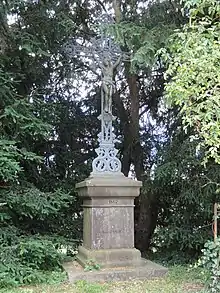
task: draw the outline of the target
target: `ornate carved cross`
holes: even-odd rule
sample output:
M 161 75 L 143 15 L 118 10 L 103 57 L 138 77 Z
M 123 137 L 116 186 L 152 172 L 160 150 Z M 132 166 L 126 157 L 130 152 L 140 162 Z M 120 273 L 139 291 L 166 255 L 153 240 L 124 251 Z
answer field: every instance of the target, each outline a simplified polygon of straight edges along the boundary
M 78 56 L 83 52 L 85 57 L 90 59 L 95 67 L 101 69 L 102 76 L 101 93 L 101 114 L 98 118 L 101 122 L 101 131 L 98 135 L 99 146 L 96 150 L 98 157 L 95 158 L 92 163 L 92 171 L 91 175 L 97 176 L 104 175 L 114 175 L 121 174 L 121 161 L 116 157 L 118 150 L 114 148 L 115 142 L 115 136 L 112 130 L 112 123 L 116 118 L 112 115 L 112 97 L 115 87 L 113 77 L 114 72 L 120 64 L 124 56 L 119 47 L 113 41 L 111 37 L 106 36 L 102 29 L 99 36 L 91 38 L 87 45 L 82 45 L 76 40 L 69 41 L 64 48 L 65 53 L 71 56 Z M 100 18 L 102 22 L 98 24 L 109 24 L 114 23 L 113 19 L 108 15 L 104 14 Z

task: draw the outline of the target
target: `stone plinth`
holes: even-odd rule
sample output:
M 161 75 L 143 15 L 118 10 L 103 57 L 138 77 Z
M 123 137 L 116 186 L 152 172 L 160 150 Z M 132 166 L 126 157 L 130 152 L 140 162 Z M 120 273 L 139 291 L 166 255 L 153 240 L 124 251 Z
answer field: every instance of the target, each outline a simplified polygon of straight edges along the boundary
M 76 186 L 78 193 L 83 199 L 84 220 L 83 229 L 83 245 L 79 247 L 79 251 L 77 257 L 77 261 L 64 264 L 64 269 L 66 270 L 70 282 L 74 282 L 78 280 L 97 281 L 124 281 L 132 279 L 150 279 L 163 276 L 167 273 L 167 269 L 150 261 L 141 258 L 140 252 L 134 248 L 134 198 L 138 196 L 141 182 L 129 179 L 122 175 L 114 176 L 90 177 Z M 90 259 L 101 266 L 101 271 L 84 272 L 84 269 Z
M 134 248 L 134 198 L 138 196 L 140 188 L 143 183 L 129 179 L 122 175 L 116 176 L 91 177 L 80 183 L 76 186 L 79 196 L 83 197 L 84 222 L 83 227 L 83 246 L 79 247 L 79 252 L 77 258 L 78 262 L 83 266 L 85 266 L 88 260 L 93 259 L 104 268 L 109 267 L 115 267 L 139 265 L 141 259 L 140 252 Z
M 63 264 L 66 271 L 70 282 L 74 282 L 80 280 L 85 280 L 91 282 L 101 282 L 124 281 L 128 281 L 133 279 L 140 280 L 147 280 L 151 279 L 165 276 L 168 270 L 162 266 L 154 263 L 150 261 L 142 259 L 138 267 L 128 267 L 108 268 L 102 269 L 99 271 L 93 271 L 85 272 L 81 266 L 76 262 L 71 262 Z

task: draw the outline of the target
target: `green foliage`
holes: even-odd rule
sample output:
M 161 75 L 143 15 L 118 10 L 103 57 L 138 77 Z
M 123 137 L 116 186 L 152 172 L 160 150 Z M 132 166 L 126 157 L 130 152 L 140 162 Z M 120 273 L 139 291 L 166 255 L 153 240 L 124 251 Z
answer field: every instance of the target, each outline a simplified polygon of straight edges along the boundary
M 107 32 L 114 36 L 116 42 L 120 44 L 125 51 L 132 52 L 131 70 L 136 72 L 138 68 L 144 68 L 154 66 L 158 60 L 156 54 L 158 49 L 165 46 L 168 38 L 184 19 L 182 18 L 179 5 L 175 2 L 171 3 L 168 1 L 159 1 L 149 1 L 147 10 L 142 9 L 141 13 L 138 13 L 131 16 L 127 11 L 122 11 L 123 18 L 121 22 L 107 28 Z
M 16 87 L 18 82 L 15 78 L 14 74 L 5 72 L 1 66 L 0 71 L 0 103 L 1 107 L 0 116 L 1 121 L 0 126 L 1 135 L 0 136 L 0 180 L 6 182 L 15 180 L 18 176 L 20 171 L 22 171 L 22 166 L 18 163 L 22 160 L 32 161 L 36 160 L 38 163 L 41 159 L 41 157 L 32 152 L 27 150 L 24 146 L 21 146 L 21 142 L 27 134 L 30 135 L 44 135 L 48 129 L 48 126 L 33 115 L 33 110 L 30 104 L 21 100 L 16 100 L 19 98 L 16 92 Z
M 174 122 L 170 128 L 172 138 L 165 144 L 164 152 L 156 170 L 155 178 L 159 186 L 163 185 L 167 192 L 162 192 L 163 196 L 160 200 L 161 204 L 161 211 L 159 215 L 159 225 L 155 234 L 158 245 L 172 251 L 169 260 L 173 261 L 178 255 L 185 256 L 188 261 L 193 257 L 197 257 L 206 241 L 212 237 L 211 231 L 213 203 L 218 200 L 219 164 L 219 148 L 220 134 L 219 113 L 220 99 L 219 90 L 220 70 L 219 66 L 220 62 L 219 47 L 220 36 L 219 17 L 219 1 L 204 1 L 183 1 L 185 5 L 182 11 L 189 16 L 189 22 L 170 37 L 167 46 L 167 50 L 161 49 L 164 63 L 168 66 L 165 77 L 166 77 L 165 95 L 169 105 L 173 108 L 177 118 L 171 118 Z M 181 118 L 183 129 L 178 125 Z M 206 166 L 200 166 L 201 162 L 206 163 Z
M 48 270 L 52 268 L 57 268 L 61 266 L 59 256 L 56 250 L 51 242 L 46 240 L 42 241 L 37 241 L 34 239 L 24 239 L 23 242 L 21 240 L 17 247 L 16 252 L 20 257 L 22 263 L 27 264 L 27 265 L 36 269 L 44 270 Z
M 205 268 L 209 271 L 210 277 L 210 281 L 208 291 L 209 292 L 217 293 L 220 289 L 220 238 L 217 238 L 215 242 L 213 241 L 209 241 L 205 243 L 204 248 L 202 251 L 203 255 L 202 256 L 198 262 L 198 265 Z
M 0 139 L 0 178 L 5 181 L 12 180 L 16 178 L 18 174 L 21 170 L 21 168 L 18 161 L 19 154 L 16 146 L 14 141 L 10 141 L 2 139 L 1 141 Z
M 23 283 L 46 281 L 51 271 L 60 272 L 60 257 L 56 250 L 67 248 L 69 254 L 73 254 L 77 245 L 82 240 L 82 213 L 81 202 L 74 190 L 75 183 L 89 175 L 91 161 L 95 154 L 94 150 L 97 144 L 98 121 L 100 98 L 96 78 L 89 78 L 88 69 L 79 58 L 66 58 L 63 54 L 63 45 L 71 38 L 78 38 L 86 43 L 89 37 L 93 35 L 92 26 L 100 8 L 94 1 L 26 1 L 3 1 L 0 10 L 0 64 L 0 134 L 0 244 L 1 258 L 6 260 L 0 269 L 2 285 L 16 285 Z M 140 137 L 144 152 L 143 161 L 144 196 L 152 201 L 144 201 L 141 207 L 148 223 L 148 215 L 156 214 L 153 224 L 159 221 L 154 238 L 157 248 L 176 255 L 176 250 L 189 258 L 196 255 L 209 235 L 209 228 L 198 230 L 200 226 L 209 225 L 210 215 L 210 204 L 215 196 L 213 184 L 207 184 L 206 176 L 212 181 L 218 181 L 219 170 L 213 163 L 206 171 L 200 165 L 203 149 L 198 154 L 194 145 L 187 137 L 174 139 L 176 134 L 170 133 L 166 137 L 161 134 L 161 127 L 167 129 L 171 120 L 177 123 L 175 115 L 169 118 L 167 113 L 159 114 L 157 101 L 162 100 L 163 84 L 163 65 L 155 52 L 167 43 L 167 39 L 174 29 L 186 20 L 181 16 L 178 1 L 151 1 L 148 7 L 138 8 L 142 1 L 124 1 L 122 7 L 122 21 L 108 30 L 124 49 L 134 53 L 132 65 L 137 75 L 138 92 L 137 109 L 131 109 L 131 100 L 127 78 L 124 68 L 118 74 L 120 108 L 114 105 L 114 111 L 118 113 L 124 106 L 120 120 L 116 121 L 115 130 L 119 139 L 129 137 L 133 132 L 132 113 L 148 113 L 141 116 Z M 133 141 L 121 147 L 121 153 L 132 152 L 135 145 Z M 100 269 L 92 260 L 88 264 L 89 270 Z M 89 292 L 91 286 L 85 284 L 81 291 Z M 145 121 L 145 116 L 155 119 L 152 124 Z M 155 210 L 147 208 L 152 202 L 156 206 Z M 121 129 L 130 126 L 127 132 Z M 135 160 L 133 154 L 129 158 Z M 124 62 L 126 67 L 130 62 Z M 162 148 L 162 153 L 156 151 Z
M 68 177 L 74 177 L 63 184 L 63 180 L 67 174 L 68 164 L 73 165 L 73 158 L 66 157 L 58 146 L 60 142 L 59 135 L 63 135 L 63 130 L 58 131 L 64 117 L 62 110 L 62 104 L 54 93 L 55 92 L 62 96 L 61 87 L 65 74 L 63 58 L 60 53 L 63 45 L 70 34 L 74 33 L 75 26 L 71 9 L 61 1 L 38 1 L 19 1 L 2 1 L 0 9 L 0 133 L 0 273 L 1 286 L 17 285 L 21 284 L 45 282 L 50 279 L 50 271 L 59 272 L 63 279 L 60 264 L 61 258 L 57 251 L 62 247 L 72 251 L 81 239 L 81 227 L 80 202 L 76 204 L 76 197 L 74 193 L 75 178 L 72 172 L 68 171 Z M 63 92 L 69 92 L 66 87 Z M 72 137 L 71 132 L 66 135 Z
M 166 142 L 159 152 L 158 157 L 157 166 L 154 171 L 154 178 L 151 190 L 147 190 L 147 194 L 153 194 L 157 196 L 158 213 L 157 226 L 152 241 L 152 245 L 158 252 L 163 254 L 164 261 L 172 263 L 192 262 L 192 260 L 196 260 L 200 254 L 205 242 L 212 237 L 213 206 L 213 202 L 218 201 L 218 194 L 216 194 L 216 184 L 213 182 L 219 182 L 220 178 L 219 176 L 220 172 L 219 165 L 212 163 L 207 164 L 206 168 L 201 165 L 202 155 L 197 153 L 196 149 L 197 143 L 190 140 L 190 134 L 185 134 L 182 128 L 175 122 L 177 128 L 173 130 L 172 139 Z
M 89 271 L 100 270 L 101 267 L 100 266 L 97 262 L 96 264 L 96 261 L 92 259 L 89 259 L 86 263 L 86 265 L 84 269 L 85 271 Z
M 181 283 L 185 280 L 190 283 L 191 282 L 201 283 L 205 285 L 209 277 L 209 273 L 208 270 L 204 269 L 205 268 L 196 267 L 193 265 L 174 265 L 168 267 L 169 269 L 168 277 L 169 279 L 175 281 L 173 282 Z
M 166 85 L 166 96 L 169 101 L 180 108 L 185 128 L 193 126 L 197 132 L 193 137 L 194 140 L 202 139 L 198 142 L 198 147 L 204 146 L 206 150 L 205 163 L 210 158 L 214 159 L 216 163 L 220 163 L 219 151 L 220 147 L 220 113 L 219 109 L 220 105 L 220 45 L 220 25 L 219 21 L 220 11 L 220 5 L 218 0 L 199 0 L 195 1 L 184 1 L 188 9 L 189 7 L 190 18 L 189 23 L 170 38 L 169 42 L 168 53 L 164 54 L 164 59 L 168 66 L 166 74 L 168 81 Z
M 47 281 L 47 271 L 59 271 L 61 274 L 61 257 L 58 253 L 51 241 L 34 238 L 27 237 L 29 238 L 19 238 L 19 242 L 14 242 L 14 240 L 12 245 L 8 246 L 1 247 L 0 257 L 1 261 L 0 268 L 0 287 L 16 286 L 20 284 L 40 283 Z
M 97 293 L 102 293 L 106 292 L 106 286 L 101 285 L 99 284 L 95 284 L 89 283 L 85 281 L 81 280 L 83 281 L 77 281 L 76 284 L 77 290 L 78 288 L 80 292 Z
M 73 284 L 68 284 L 66 283 L 54 285 L 25 286 L 25 288 L 0 290 L 1 293 L 59 293 L 63 292 L 68 293 L 110 293 L 114 292 L 127 293 L 157 293 L 161 292 L 166 293 L 184 293 L 188 292 L 205 293 L 209 293 L 205 290 L 203 290 L 204 286 L 204 280 L 206 276 L 202 270 L 197 268 L 192 268 L 188 266 L 174 266 L 169 268 L 167 276 L 163 278 L 159 278 L 152 280 L 131 280 L 123 282 L 111 282 L 107 284 L 93 283 L 87 282 L 82 280 L 78 281 Z
M 61 202 L 66 200 L 67 196 L 64 196 L 60 191 L 54 192 L 54 198 L 50 198 L 51 194 L 43 194 L 38 190 L 31 188 L 23 190 L 19 190 L 18 194 L 14 190 L 5 194 L 5 202 L 0 205 L 0 248 L 1 246 L 0 258 L 1 262 L 0 267 L 0 287 L 16 286 L 20 284 L 40 283 L 51 281 L 50 271 L 57 272 L 64 278 L 61 267 L 61 256 L 56 248 L 60 247 L 55 243 L 59 243 L 59 235 L 56 242 L 48 237 L 44 237 L 28 235 L 29 230 L 36 233 L 37 227 L 41 221 L 45 221 L 48 217 L 52 217 L 58 213 L 61 206 L 66 204 Z M 59 202 L 58 198 L 58 194 L 61 198 Z M 25 192 L 29 193 L 26 196 Z
M 21 217 L 26 217 L 30 219 L 34 219 L 45 220 L 48 216 L 52 216 L 58 214 L 61 208 L 66 208 L 69 204 L 69 195 L 65 193 L 64 194 L 61 190 L 57 190 L 53 193 L 49 192 L 45 193 L 35 188 L 25 188 L 21 190 L 21 189 L 10 191 L 6 196 L 7 203 L 10 210 L 13 211 Z

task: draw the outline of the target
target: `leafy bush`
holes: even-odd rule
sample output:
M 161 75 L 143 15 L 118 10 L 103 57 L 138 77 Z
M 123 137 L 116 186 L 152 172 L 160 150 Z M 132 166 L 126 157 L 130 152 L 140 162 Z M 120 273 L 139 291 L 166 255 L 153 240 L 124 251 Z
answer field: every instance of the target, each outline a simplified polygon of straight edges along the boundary
M 197 134 L 191 137 L 195 140 L 201 139 L 198 144 L 198 148 L 205 147 L 206 151 L 206 155 L 203 162 L 207 163 L 209 159 L 214 159 L 216 163 L 220 164 L 220 158 L 219 154 L 220 144 L 220 127 L 219 118 L 220 113 L 219 109 L 220 95 L 219 85 L 220 59 L 219 48 L 220 36 L 219 31 L 220 27 L 219 18 L 219 0 L 184 0 L 186 9 L 190 15 L 189 23 L 184 26 L 182 30 L 177 31 L 169 40 L 169 53 L 164 55 L 164 61 L 167 61 L 168 68 L 166 73 L 167 77 L 167 83 L 165 88 L 167 99 L 172 103 L 179 106 L 182 114 L 183 124 L 186 129 L 193 126 Z
M 56 229 L 49 231 L 51 226 L 49 221 L 55 222 L 62 215 L 61 210 L 67 208 L 72 200 L 69 194 L 58 190 L 52 193 L 46 193 L 42 192 L 36 188 L 18 187 L 1 193 L 2 202 L 0 206 L 0 287 L 17 286 L 15 285 L 46 282 L 51 278 L 51 273 L 59 272 L 62 279 L 66 277 L 62 270 L 61 261 L 63 256 L 58 252 L 61 246 L 74 248 L 75 242 L 60 236 L 59 233 L 55 233 Z
M 54 246 L 52 242 L 41 238 L 31 237 L 33 238 L 28 237 L 26 238 L 21 238 L 19 243 L 9 246 L 1 247 L 0 256 L 0 287 L 14 286 L 22 284 L 36 283 L 45 282 L 47 279 L 47 271 L 62 271 L 61 262 L 61 255 L 57 251 Z
M 33 187 L 34 188 L 27 188 L 10 191 L 7 195 L 7 202 L 9 207 L 11 211 L 16 212 L 22 218 L 28 218 L 32 219 L 34 218 L 40 220 L 45 220 L 46 217 L 55 215 L 59 212 L 61 208 L 68 206 L 68 202 L 69 198 L 68 194 L 65 193 L 60 190 L 56 190 L 55 192 L 42 192 L 38 189 Z
M 210 241 L 206 242 L 206 243 L 203 250 L 202 249 L 203 255 L 201 258 L 198 263 L 199 265 L 205 268 L 210 272 L 210 276 L 209 291 L 210 292 L 216 293 L 220 291 L 220 238 L 218 237 L 214 243 L 214 241 Z
M 81 233 L 81 225 L 76 225 L 81 221 L 80 214 L 81 209 L 80 204 L 74 204 L 74 190 L 71 195 L 68 191 L 73 189 L 75 182 L 72 178 L 73 171 L 68 172 L 71 179 L 70 187 L 64 187 L 63 180 L 67 173 L 67 166 L 72 166 L 73 159 L 68 159 L 60 153 L 60 148 L 57 148 L 58 140 L 53 138 L 58 135 L 58 116 L 54 110 L 61 107 L 59 102 L 48 97 L 53 96 L 54 89 L 51 83 L 51 74 L 57 65 L 53 56 L 57 56 L 69 33 L 73 34 L 68 15 L 68 8 L 63 6 L 61 1 L 57 7 L 56 16 L 53 20 L 48 14 L 51 8 L 54 12 L 54 3 L 37 3 L 29 1 L 15 0 L 17 1 L 1 1 L 0 16 L 1 14 L 1 26 L 7 28 L 4 35 L 0 29 L 0 159 L 0 286 L 14 285 L 45 281 L 49 271 L 61 271 L 60 258 L 58 249 L 62 243 L 66 248 L 65 242 L 68 237 L 68 248 L 75 245 L 74 239 Z M 16 14 L 16 19 L 11 23 L 7 19 Z M 51 63 L 51 69 L 45 68 L 47 62 Z M 63 124 L 63 113 L 58 109 L 61 119 Z M 37 36 L 40 28 L 42 37 Z M 71 137 L 73 133 L 67 132 L 67 136 Z M 60 159 L 65 165 L 56 162 Z M 63 172 L 63 177 L 58 175 Z M 77 224 L 73 221 L 77 218 Z M 48 103 L 44 102 L 49 98 Z
M 16 254 L 18 254 L 21 261 L 23 263 L 30 267 L 41 270 L 48 270 L 60 268 L 61 266 L 60 260 L 61 260 L 59 255 L 51 242 L 47 240 L 37 239 L 30 239 L 28 238 L 25 242 L 25 239 L 17 245 L 16 250 Z
M 167 262 L 176 263 L 196 261 L 201 254 L 201 250 L 204 246 L 205 242 L 212 237 L 212 232 L 211 228 L 213 220 L 213 203 L 217 198 L 215 182 L 219 182 L 220 178 L 220 166 L 213 163 L 207 164 L 206 168 L 201 165 L 201 161 L 196 152 L 196 145 L 192 143 L 183 131 L 178 130 L 170 143 L 166 145 L 161 153 L 161 157 L 155 170 L 154 188 L 153 192 L 158 195 L 158 204 L 159 210 L 156 229 L 152 239 L 152 246 L 161 253 L 165 252 L 164 258 Z
M 11 229 L 15 229 L 17 227 L 18 233 L 27 235 L 28 234 L 38 234 L 58 237 L 67 238 L 73 243 L 75 243 L 77 238 L 77 245 L 81 238 L 82 224 L 82 215 L 77 210 L 77 216 L 76 213 L 77 208 L 75 203 L 76 199 L 74 193 L 75 192 L 69 193 L 59 188 L 51 192 L 43 192 L 39 189 L 31 185 L 32 186 L 13 186 L 8 190 L 0 190 L 0 199 L 2 200 L 2 204 L 0 207 L 0 226 L 3 230 L 0 229 L 0 244 L 1 242 L 1 235 L 8 225 L 11 227 L 7 230 L 10 234 Z M 8 237 L 6 234 L 4 237 Z

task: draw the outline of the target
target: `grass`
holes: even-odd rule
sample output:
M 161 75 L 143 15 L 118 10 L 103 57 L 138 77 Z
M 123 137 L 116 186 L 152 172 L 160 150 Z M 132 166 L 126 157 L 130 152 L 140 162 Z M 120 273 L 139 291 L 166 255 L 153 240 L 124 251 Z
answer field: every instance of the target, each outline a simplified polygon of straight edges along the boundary
M 65 282 L 58 284 L 49 285 L 29 286 L 19 288 L 11 289 L 4 289 L 0 290 L 0 293 L 190 293 L 205 293 L 204 286 L 207 277 L 203 271 L 197 269 L 181 266 L 170 267 L 168 275 L 162 279 L 158 279 L 147 281 L 134 281 L 136 280 L 125 282 L 115 282 L 106 284 L 94 283 L 88 283 L 84 281 L 79 281 L 74 284 L 69 284 Z

